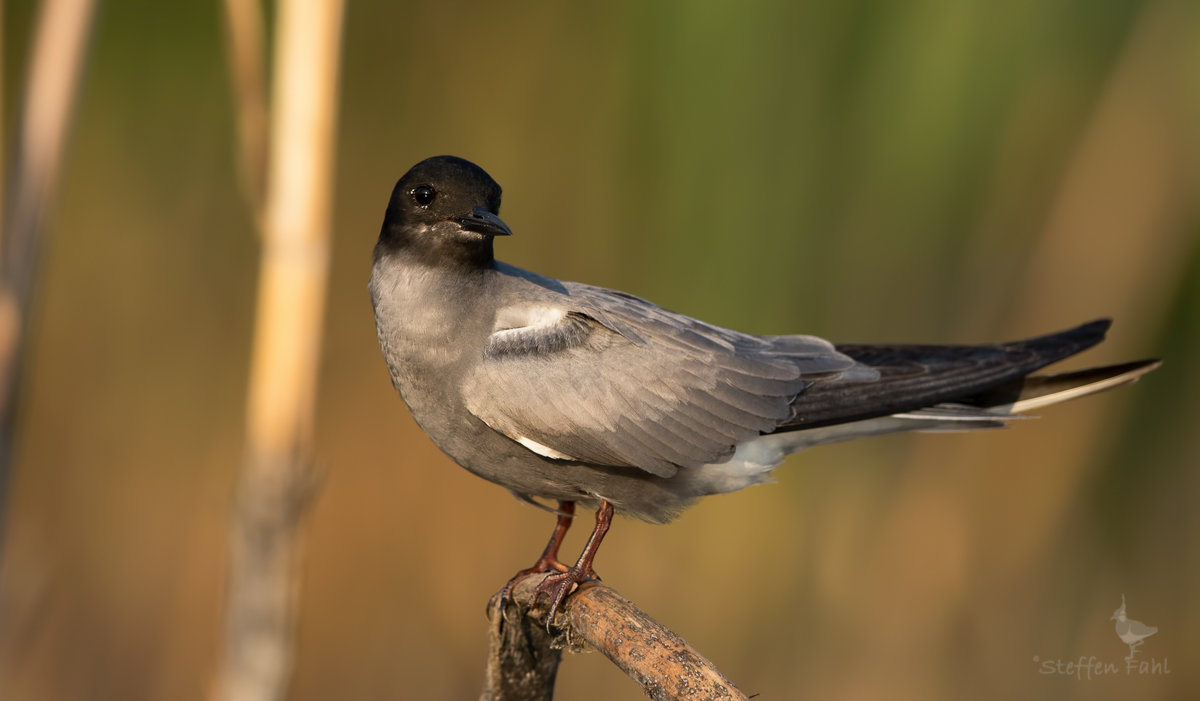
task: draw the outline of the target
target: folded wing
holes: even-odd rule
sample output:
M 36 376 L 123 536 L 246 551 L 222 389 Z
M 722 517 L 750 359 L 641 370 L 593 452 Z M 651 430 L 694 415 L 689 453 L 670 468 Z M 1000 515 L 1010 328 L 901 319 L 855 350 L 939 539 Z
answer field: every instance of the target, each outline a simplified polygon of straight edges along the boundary
M 659 476 L 671 477 L 678 469 L 728 461 L 739 443 L 772 431 L 790 416 L 792 402 L 814 379 L 829 378 L 858 365 L 824 341 L 810 337 L 757 337 L 734 332 L 671 313 L 635 297 L 581 285 L 569 285 L 564 306 L 518 306 L 501 310 L 481 363 L 467 379 L 462 391 L 469 410 L 494 429 L 544 456 L 610 466 L 636 467 Z

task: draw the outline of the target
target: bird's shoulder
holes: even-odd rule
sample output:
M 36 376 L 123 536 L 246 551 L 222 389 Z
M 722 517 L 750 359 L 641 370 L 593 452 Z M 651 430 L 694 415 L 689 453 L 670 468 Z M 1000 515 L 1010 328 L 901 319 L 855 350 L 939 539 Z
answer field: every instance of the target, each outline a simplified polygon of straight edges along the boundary
M 583 283 L 557 280 L 498 262 L 495 268 L 503 282 L 493 333 L 500 355 L 512 355 L 515 348 L 530 353 L 549 353 L 581 345 L 598 331 L 607 332 L 636 347 L 651 351 L 667 363 L 676 353 L 719 360 L 742 367 L 767 365 L 777 367 L 790 375 L 798 369 L 807 374 L 838 372 L 853 366 L 854 362 L 836 350 L 832 343 L 818 337 L 804 335 L 762 336 L 735 331 L 666 309 L 630 293 Z

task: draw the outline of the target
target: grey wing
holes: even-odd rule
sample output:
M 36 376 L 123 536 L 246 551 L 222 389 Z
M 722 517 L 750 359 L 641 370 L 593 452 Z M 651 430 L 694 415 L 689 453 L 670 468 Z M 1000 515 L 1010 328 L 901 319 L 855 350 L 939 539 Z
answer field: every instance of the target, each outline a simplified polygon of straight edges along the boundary
M 808 376 L 825 377 L 857 365 L 824 341 L 807 337 L 759 337 L 740 334 L 668 312 L 636 298 L 587 286 L 568 284 L 568 307 L 502 309 L 482 361 L 462 387 L 467 408 L 494 429 L 545 457 L 604 465 L 635 467 L 666 478 L 681 469 L 726 461 L 739 443 L 772 431 L 791 415 L 791 401 L 809 385 Z

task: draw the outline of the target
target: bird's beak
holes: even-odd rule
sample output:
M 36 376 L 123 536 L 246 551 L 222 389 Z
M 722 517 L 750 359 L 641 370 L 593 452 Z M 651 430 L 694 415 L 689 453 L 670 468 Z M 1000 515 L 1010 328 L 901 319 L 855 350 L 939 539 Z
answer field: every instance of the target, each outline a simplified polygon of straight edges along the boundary
M 1110 620 L 1114 620 L 1117 618 L 1117 614 L 1114 613 L 1110 618 Z
M 481 206 L 476 206 L 473 211 L 471 216 L 455 218 L 454 221 L 460 225 L 462 229 L 491 236 L 511 236 L 512 232 L 506 224 L 496 215 Z

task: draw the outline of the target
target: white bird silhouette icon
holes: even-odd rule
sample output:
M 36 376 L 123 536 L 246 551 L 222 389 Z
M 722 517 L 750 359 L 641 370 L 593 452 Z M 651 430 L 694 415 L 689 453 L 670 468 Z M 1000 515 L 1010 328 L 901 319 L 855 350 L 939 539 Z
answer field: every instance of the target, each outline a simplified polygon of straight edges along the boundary
M 1137 648 L 1143 644 L 1143 639 L 1156 633 L 1158 628 L 1147 626 L 1138 621 L 1128 619 L 1126 615 L 1126 608 L 1124 596 L 1122 593 L 1122 606 L 1116 610 L 1110 620 L 1116 620 L 1116 631 L 1121 640 L 1130 646 L 1130 655 L 1125 658 L 1126 662 L 1134 659 Z

